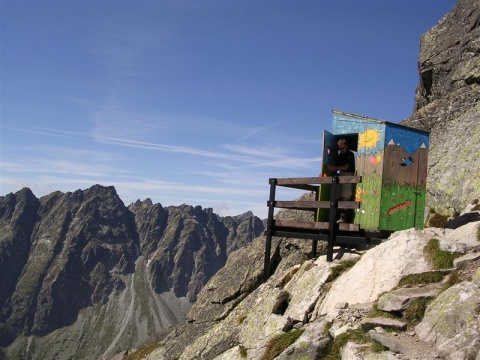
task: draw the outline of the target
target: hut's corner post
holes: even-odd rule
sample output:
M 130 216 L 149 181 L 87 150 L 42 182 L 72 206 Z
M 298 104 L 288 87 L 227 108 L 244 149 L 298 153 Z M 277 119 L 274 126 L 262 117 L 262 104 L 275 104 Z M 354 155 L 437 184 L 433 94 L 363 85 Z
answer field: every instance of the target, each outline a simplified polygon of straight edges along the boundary
M 336 216 L 338 204 L 337 196 L 337 192 L 338 180 L 339 182 L 338 176 L 332 176 L 331 187 L 330 199 L 329 220 L 328 240 L 327 249 L 327 261 L 329 262 L 333 261 L 333 246 L 335 241 L 336 233 Z
M 271 245 L 272 235 L 274 220 L 275 198 L 275 194 L 277 182 L 276 178 L 269 179 L 270 187 L 270 193 L 269 200 L 267 204 L 268 208 L 268 214 L 266 236 L 266 241 L 264 261 L 264 271 L 263 273 L 265 282 L 268 279 L 270 271 L 270 261 Z

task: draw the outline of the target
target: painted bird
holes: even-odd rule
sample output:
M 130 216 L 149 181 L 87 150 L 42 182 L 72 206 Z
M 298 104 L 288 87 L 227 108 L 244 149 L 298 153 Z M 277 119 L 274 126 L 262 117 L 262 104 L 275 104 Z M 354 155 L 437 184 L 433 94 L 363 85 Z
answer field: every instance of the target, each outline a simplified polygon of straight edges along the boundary
M 400 166 L 408 166 L 413 164 L 414 163 L 414 159 L 413 161 L 412 157 L 407 157 L 409 158 L 402 158 L 401 161 Z

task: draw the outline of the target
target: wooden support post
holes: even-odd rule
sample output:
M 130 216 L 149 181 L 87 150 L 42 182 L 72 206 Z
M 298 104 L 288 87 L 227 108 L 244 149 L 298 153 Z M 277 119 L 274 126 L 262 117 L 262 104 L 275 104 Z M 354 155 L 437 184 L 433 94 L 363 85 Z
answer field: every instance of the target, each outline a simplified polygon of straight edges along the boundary
M 269 180 L 270 186 L 270 194 L 268 204 L 267 202 L 268 208 L 267 231 L 266 232 L 266 243 L 264 261 L 264 278 L 265 282 L 268 279 L 270 270 L 270 259 L 272 236 L 273 226 L 274 220 L 275 198 L 275 194 L 277 182 L 277 178 L 272 178 Z
M 312 242 L 312 257 L 315 258 L 317 257 L 318 244 L 318 240 L 317 239 L 313 239 Z M 316 201 L 320 201 L 320 186 L 317 186 L 315 192 L 315 199 Z M 317 220 L 318 220 L 319 212 L 320 209 L 317 208 L 314 213 L 314 219 Z
M 329 262 L 333 261 L 333 246 L 335 241 L 336 233 L 336 221 L 337 205 L 338 203 L 337 196 L 338 176 L 332 176 L 331 187 L 330 199 L 329 220 L 328 240 L 327 249 L 327 261 Z

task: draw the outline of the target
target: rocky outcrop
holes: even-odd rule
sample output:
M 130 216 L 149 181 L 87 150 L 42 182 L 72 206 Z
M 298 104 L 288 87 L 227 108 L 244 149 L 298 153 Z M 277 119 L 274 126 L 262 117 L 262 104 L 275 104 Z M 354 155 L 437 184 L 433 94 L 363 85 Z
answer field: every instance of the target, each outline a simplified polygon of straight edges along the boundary
M 427 201 L 436 212 L 450 215 L 459 212 L 474 198 L 480 198 L 480 158 L 477 153 L 480 145 L 480 0 L 459 0 L 456 6 L 430 30 L 422 36 L 420 54 L 418 62 L 420 82 L 417 88 L 413 115 L 403 123 L 406 125 L 431 131 L 427 185 L 428 197 Z
M 277 338 L 299 330 L 302 334 L 275 356 L 279 359 L 322 358 L 332 355 L 335 339 L 362 332 L 372 342 L 381 342 L 386 349 L 376 354 L 371 348 L 353 340 L 343 349 L 345 358 L 387 358 L 398 352 L 401 359 L 470 359 L 475 352 L 479 352 L 480 318 L 478 314 L 478 285 L 475 281 L 480 263 L 475 257 L 458 268 L 448 268 L 437 270 L 439 278 L 429 285 L 420 281 L 417 285 L 402 285 L 402 280 L 414 276 L 431 278 L 432 264 L 426 249 L 432 239 L 456 249 L 464 249 L 464 255 L 476 254 L 476 247 L 462 243 L 456 235 L 464 229 L 459 228 L 457 233 L 443 229 L 407 230 L 395 233 L 387 240 L 364 253 L 348 252 L 336 249 L 336 261 L 326 262 L 325 255 L 288 266 L 283 266 L 282 261 L 290 262 L 292 255 L 287 254 L 297 240 L 278 239 L 275 245 L 280 258 L 276 270 L 266 282 L 261 282 L 261 275 L 264 238 L 258 238 L 250 245 L 237 251 L 229 258 L 225 267 L 216 274 L 203 289 L 187 317 L 189 323 L 171 333 L 147 359 L 261 359 Z M 412 319 L 411 311 L 420 304 L 429 304 L 422 320 Z M 448 306 L 456 308 L 449 316 L 456 316 L 457 330 L 448 327 L 449 318 L 440 321 L 438 317 L 449 313 Z M 349 264 L 339 277 L 332 279 L 335 268 L 344 266 L 345 262 Z M 477 237 L 480 222 L 465 225 Z M 444 291 L 445 284 L 455 279 L 458 284 Z M 293 252 L 303 252 L 300 243 Z M 394 318 L 378 317 L 390 313 Z M 445 311 L 438 312 L 440 305 Z M 445 331 L 441 336 L 436 332 Z M 463 357 L 454 357 L 461 353 Z
M 464 281 L 450 288 L 433 300 L 427 309 L 421 322 L 417 325 L 415 329 L 420 339 L 435 344 L 441 353 L 453 359 L 466 359 L 473 358 L 480 353 L 480 286 L 470 281 Z
M 217 271 L 222 268 L 231 252 L 247 243 L 263 231 L 263 223 L 251 213 L 236 217 L 221 218 L 211 210 L 186 205 L 165 208 L 148 200 L 138 201 L 126 208 L 114 188 L 95 185 L 88 189 L 67 193 L 55 192 L 38 200 L 28 188 L 0 198 L 0 344 L 13 357 L 53 358 L 60 352 L 65 359 L 74 356 L 79 359 L 110 355 L 140 343 L 153 334 L 185 321 L 185 316 L 200 290 Z

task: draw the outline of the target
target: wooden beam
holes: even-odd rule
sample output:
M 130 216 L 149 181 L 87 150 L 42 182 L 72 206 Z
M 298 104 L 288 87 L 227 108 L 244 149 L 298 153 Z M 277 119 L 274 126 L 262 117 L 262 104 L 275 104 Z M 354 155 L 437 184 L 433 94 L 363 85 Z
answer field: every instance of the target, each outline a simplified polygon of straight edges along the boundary
M 331 178 L 329 177 L 308 177 L 306 178 L 281 178 L 277 179 L 277 185 L 282 186 L 293 185 L 320 184 L 330 184 L 331 182 Z
M 317 233 L 317 234 L 312 233 L 307 230 L 300 232 L 298 228 L 294 231 L 282 230 L 276 230 L 272 232 L 272 236 L 282 237 L 293 238 L 309 240 L 318 240 L 327 241 L 328 239 L 328 235 L 324 234 Z
M 294 229 L 322 230 L 328 230 L 329 226 L 329 222 L 310 222 L 306 221 L 286 220 L 275 220 L 274 228 L 281 227 L 286 227 Z M 339 223 L 338 226 L 339 230 L 344 231 L 359 231 L 359 225 L 350 223 Z
M 279 208 L 298 209 L 312 210 L 320 208 L 329 208 L 331 202 L 327 201 L 308 201 L 298 200 L 296 201 L 276 201 L 275 203 L 275 207 Z
M 280 227 L 297 228 L 301 229 L 320 230 L 324 230 L 328 229 L 328 222 L 309 222 L 305 221 L 285 220 L 275 220 L 275 227 Z
M 317 177 L 295 178 L 280 178 L 276 179 L 278 186 L 308 185 L 317 184 L 331 184 L 332 180 L 332 175 L 327 177 Z M 343 176 L 338 176 L 339 183 L 361 183 L 361 176 L 345 176 L 341 175 Z

